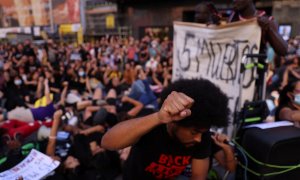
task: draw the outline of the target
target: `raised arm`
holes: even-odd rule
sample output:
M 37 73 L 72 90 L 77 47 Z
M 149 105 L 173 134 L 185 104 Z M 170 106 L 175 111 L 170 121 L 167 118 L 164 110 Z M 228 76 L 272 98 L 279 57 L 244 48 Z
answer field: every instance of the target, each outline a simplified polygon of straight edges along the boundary
M 58 128 L 61 120 L 62 112 L 63 114 L 62 110 L 59 110 L 55 112 L 53 116 L 53 122 L 50 133 L 46 150 L 46 154 L 53 158 L 55 158 L 55 154 L 56 140 L 56 139 Z
M 133 105 L 134 107 L 127 112 L 128 115 L 132 117 L 136 116 L 142 109 L 143 108 L 143 104 L 142 103 L 127 96 L 125 96 L 122 98 L 122 102 L 127 102 Z
M 103 137 L 101 147 L 112 150 L 121 149 L 129 146 L 135 143 L 144 135 L 157 126 L 162 124 L 166 124 L 173 121 L 178 121 L 183 119 L 191 114 L 190 108 L 193 104 L 194 100 L 182 93 L 176 92 L 172 92 L 167 98 L 164 102 L 159 112 L 143 117 L 121 122 L 116 125 L 106 133 Z
M 158 112 L 144 117 L 121 122 L 116 125 L 105 134 L 102 139 L 101 146 L 102 147 L 111 150 L 115 150 L 122 149 L 131 145 L 137 142 L 142 136 L 161 123 L 158 116 Z
M 217 133 L 213 135 L 212 138 L 215 144 L 222 148 L 221 149 L 221 150 L 215 153 L 214 156 L 217 161 L 227 170 L 233 172 L 231 171 L 235 171 L 237 163 L 237 161 L 235 157 L 233 148 L 229 145 L 223 142 L 228 141 L 229 141 L 229 139 L 226 135 L 222 134 L 217 134 Z
M 80 134 L 89 135 L 96 132 L 104 133 L 105 132 L 105 128 L 101 125 L 95 125 L 97 126 L 90 127 L 86 129 L 80 131 Z
M 292 68 L 289 69 L 292 75 L 298 79 L 300 79 L 300 74 Z
M 206 180 L 207 175 L 209 168 L 209 158 L 204 158 L 206 159 L 193 159 L 192 162 L 192 177 L 189 179 L 194 180 Z
M 44 79 L 44 95 L 46 98 L 46 103 L 47 105 L 51 103 L 52 102 L 50 94 L 49 83 L 48 79 L 46 79 L 48 78 Z
M 66 97 L 68 88 L 68 82 L 64 82 L 63 85 L 63 89 L 61 93 L 59 102 L 58 102 L 54 105 L 56 108 L 60 106 L 60 105 L 64 106 L 65 104 Z
M 258 17 L 258 23 L 261 27 L 266 32 L 265 37 L 266 35 L 267 40 L 273 48 L 276 53 L 281 56 L 283 56 L 287 54 L 288 45 L 287 42 L 286 43 L 278 32 L 278 29 L 276 23 L 272 20 L 265 16 L 261 16 L 263 17 Z
M 43 77 L 39 77 L 37 85 L 36 94 L 36 98 L 41 98 L 43 95 L 42 90 L 44 78 Z
M 300 111 L 298 110 L 293 110 L 287 107 L 285 107 L 281 109 L 279 113 L 279 119 L 284 120 L 286 120 L 296 122 L 298 121 L 299 123 L 300 119 Z
M 91 94 L 93 93 L 90 83 L 90 81 L 89 77 L 86 77 L 85 81 L 86 87 L 87 92 Z

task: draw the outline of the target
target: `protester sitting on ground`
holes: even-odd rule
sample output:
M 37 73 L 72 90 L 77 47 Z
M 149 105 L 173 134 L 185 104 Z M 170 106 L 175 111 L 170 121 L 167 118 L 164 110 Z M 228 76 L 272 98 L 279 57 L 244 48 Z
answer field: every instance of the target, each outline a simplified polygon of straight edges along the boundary
M 137 66 L 136 68 L 137 74 L 137 80 L 135 81 L 134 82 L 131 87 L 128 95 L 129 97 L 134 99 L 143 103 L 144 106 L 148 108 L 153 108 L 151 109 L 156 110 L 158 109 L 158 105 L 157 98 L 152 90 L 150 86 L 149 80 L 148 80 L 144 71 L 141 66 Z
M 291 121 L 297 124 L 298 123 L 300 122 L 300 81 L 298 80 L 299 81 L 292 82 L 285 86 L 283 89 L 280 93 L 279 102 L 279 106 L 277 107 L 275 115 L 275 119 L 276 121 L 281 120 L 286 120 Z
M 135 80 L 135 71 L 133 65 L 131 65 L 131 64 L 127 62 L 126 64 L 125 62 L 125 67 L 122 78 L 121 83 L 123 87 L 128 89 L 132 84 Z
M 26 107 L 30 100 L 30 96 L 29 91 L 22 78 L 22 77 L 18 76 L 13 77 L 12 76 L 10 81 L 6 83 L 4 91 L 4 97 L 6 100 L 5 108 L 9 111 L 17 107 L 18 106 L 22 106 Z
M 202 79 L 200 80 L 180 80 L 169 86 L 162 94 L 162 105 L 160 110 L 156 113 L 140 118 L 124 121 L 119 123 L 105 133 L 102 139 L 101 147 L 113 150 L 132 146 L 129 157 L 125 163 L 125 169 L 123 173 L 124 180 L 131 179 L 151 179 L 158 178 L 163 179 L 174 178 L 181 174 L 187 164 L 192 164 L 192 178 L 197 179 L 205 179 L 209 168 L 209 156 L 211 153 L 210 149 L 212 140 L 208 131 L 211 126 L 223 126 L 227 125 L 229 113 L 228 103 L 228 99 L 224 93 L 217 87 L 207 80 Z
M 62 120 L 63 110 L 59 110 L 54 113 L 53 119 L 53 123 L 47 145 L 46 154 L 53 158 L 62 162 L 63 171 L 58 170 L 54 176 L 47 178 L 48 179 L 54 179 L 60 177 L 69 180 L 86 178 L 89 179 L 93 179 L 96 177 L 100 177 L 106 179 L 113 179 L 120 174 L 120 161 L 117 152 L 113 151 L 108 151 L 102 148 L 101 148 L 100 144 L 102 136 L 103 130 L 104 129 L 92 127 L 88 129 L 79 132 L 78 134 L 74 135 L 72 144 L 69 153 L 63 157 L 59 155 L 56 151 L 57 140 L 57 135 L 59 127 L 63 125 Z
M 44 72 L 46 80 L 47 79 L 48 79 L 49 83 L 50 94 L 51 93 L 59 94 L 60 92 L 61 86 L 59 82 L 60 82 L 60 78 L 56 75 L 57 73 L 55 69 L 54 71 L 52 68 L 50 64 L 45 68 Z M 47 68 L 50 66 L 51 68 Z M 54 74 L 55 72 L 56 74 Z
M 215 179 L 209 176 L 212 174 L 213 175 L 217 175 L 212 166 L 213 164 L 213 157 L 221 167 L 225 169 L 225 171 L 234 172 L 236 168 L 237 162 L 236 158 L 235 157 L 233 148 L 228 144 L 229 140 L 228 136 L 224 134 L 216 133 L 211 132 L 211 136 L 213 140 L 212 147 L 211 149 L 212 153 L 210 157 L 210 171 L 209 171 L 207 179 Z M 190 178 L 192 170 L 191 169 L 191 165 L 188 165 L 180 177 L 178 177 L 178 180 L 184 180 Z
M 144 37 L 141 41 L 140 45 L 139 49 L 140 47 L 139 56 L 139 61 L 140 65 L 144 67 L 146 62 L 148 61 L 150 56 L 149 51 L 148 43 L 146 39 Z
M 115 65 L 112 69 L 110 66 L 106 66 L 106 67 L 105 71 L 103 75 L 104 89 L 105 93 L 108 93 L 109 90 L 113 88 L 116 92 L 118 96 L 119 95 L 122 93 L 122 89 L 120 77 L 121 74 L 120 73 L 116 68 L 116 66 Z
M 0 122 L 9 119 L 14 119 L 26 122 L 32 122 L 36 120 L 39 120 L 44 121 L 51 118 L 56 109 L 60 106 L 58 105 L 64 104 L 65 95 L 67 90 L 67 86 L 65 86 L 61 96 L 61 101 L 54 105 L 50 97 L 50 92 L 47 79 L 45 79 L 44 84 L 44 92 L 46 99 L 46 106 L 43 107 L 33 108 L 18 107 L 10 111 L 4 113 L 0 115 Z
M 275 56 L 275 60 L 274 61 L 276 65 L 274 71 L 273 75 L 270 78 L 268 82 L 267 80 L 267 92 L 269 93 L 275 90 L 276 91 L 282 90 L 285 85 L 287 84 L 288 80 L 285 75 L 287 68 L 290 66 L 294 66 L 293 68 L 297 65 L 295 64 L 294 64 L 293 60 L 289 59 L 284 58 L 286 57 Z M 284 76 L 285 76 L 285 80 L 284 81 Z
M 143 64 L 140 60 L 136 59 L 139 55 L 145 57 L 144 64 L 149 58 L 149 53 L 147 43 L 151 42 L 154 38 L 148 38 L 147 42 L 143 43 L 145 45 L 144 52 L 136 51 L 135 61 L 130 63 L 132 66 L 126 76 L 126 85 L 121 85 L 123 66 L 126 62 L 126 54 L 125 50 L 127 45 L 124 41 L 119 40 L 110 41 L 105 36 L 95 51 L 99 54 L 93 59 L 86 58 L 86 61 L 76 61 L 70 60 L 71 51 L 76 48 L 69 44 L 59 45 L 54 42 L 45 45 L 46 55 L 41 65 L 37 61 L 22 54 L 21 50 L 17 58 L 14 63 L 10 57 L 18 55 L 11 50 L 9 45 L 4 45 L 4 51 L 8 52 L 8 57 L 4 57 L 3 66 L 4 72 L 0 74 L 0 77 L 6 81 L 1 82 L 1 90 L 13 92 L 6 87 L 9 81 L 13 85 L 13 80 L 17 75 L 23 82 L 24 89 L 20 88 L 22 94 L 28 93 L 30 98 L 28 102 L 23 98 L 27 105 L 24 109 L 29 110 L 34 109 L 30 106 L 38 99 L 37 107 L 48 105 L 52 103 L 54 107 L 54 112 L 58 109 L 63 109 L 67 111 L 71 108 L 75 113 L 70 120 L 61 120 L 61 126 L 57 135 L 56 154 L 62 156 L 65 152 L 61 146 L 70 146 L 75 147 L 73 142 L 68 142 L 73 138 L 89 136 L 88 133 L 95 130 L 102 132 L 110 128 L 121 119 L 127 119 L 133 117 L 141 116 L 150 112 L 143 112 L 145 108 L 142 103 L 136 100 L 132 103 L 123 91 L 128 88 L 127 83 L 131 84 L 135 78 L 134 64 Z M 116 109 L 116 113 L 113 117 L 118 120 L 111 124 L 106 124 L 106 128 L 100 125 L 92 124 L 94 126 L 82 126 L 82 123 L 74 124 L 76 118 L 81 122 L 81 115 L 85 114 L 86 110 L 94 106 L 99 106 L 96 96 L 101 97 L 99 102 L 103 99 L 107 99 L 107 92 L 101 90 L 108 90 L 114 87 L 118 92 L 114 99 L 108 101 L 116 108 L 107 108 L 111 110 Z M 88 97 L 78 89 L 76 82 L 76 77 L 79 69 L 83 69 L 93 85 Z M 101 165 L 100 161 L 105 163 L 104 167 L 113 165 L 115 170 L 117 166 L 108 161 L 115 159 L 106 152 L 100 155 L 89 155 L 90 159 L 84 161 L 93 168 L 95 164 Z M 39 151 L 44 152 L 44 142 L 49 136 L 50 129 L 42 126 L 37 132 L 38 140 L 43 139 L 45 140 L 38 144 L 42 147 Z M 76 178 L 82 179 L 80 168 L 84 165 L 80 157 L 70 154 L 69 161 L 65 163 L 65 156 L 61 158 L 63 164 L 74 163 L 73 165 L 80 163 L 79 174 L 75 174 Z M 97 142 L 91 142 L 89 138 L 82 138 L 83 142 L 77 143 L 77 147 L 83 144 L 87 145 L 89 149 L 90 143 L 95 152 L 101 148 Z M 23 142 L 15 141 L 13 136 L 8 144 L 1 147 L 19 150 Z M 103 83 L 103 76 L 105 68 L 104 65 L 116 68 L 106 75 L 112 80 L 107 84 Z M 49 88 L 52 94 L 49 99 L 45 96 L 44 78 L 48 79 Z M 70 130 L 70 136 L 67 142 L 61 142 L 61 130 L 65 131 Z M 168 63 L 165 69 L 170 69 L 166 83 L 170 81 L 171 58 L 168 58 Z M 97 174 L 87 172 L 82 174 L 90 174 L 92 179 L 97 178 L 100 170 L 96 168 Z M 35 113 L 40 115 L 40 119 L 53 119 L 50 112 L 47 117 L 37 112 Z M 67 164 L 65 173 L 70 175 L 78 168 L 67 168 Z M 172 58 L 172 51 L 169 47 L 164 54 Z M 65 80 L 69 80 L 69 90 L 61 91 L 66 85 Z M 26 141 L 32 138 L 36 139 L 34 132 L 31 136 L 25 137 Z M 65 123 L 68 123 L 75 128 L 67 129 Z M 18 113 L 22 119 L 27 119 L 25 114 Z M 1 100 L 3 107 L 12 101 L 6 102 Z M 74 175 L 70 177 L 62 176 L 67 179 L 75 179 Z M 156 46 L 160 47 L 160 40 L 154 40 L 157 42 Z M 87 85 L 81 85 L 82 89 L 88 89 Z M 149 76 L 151 86 L 153 76 Z M 99 143 L 101 136 L 95 137 Z M 159 81 L 164 82 L 166 81 L 160 78 L 158 74 Z M 20 93 L 11 93 L 12 97 Z M 61 117 L 67 117 L 67 112 Z M 89 43 L 82 46 L 87 48 Z M 73 94 L 68 98 L 67 93 Z M 32 121 L 36 125 L 39 121 Z M 137 47 L 142 43 L 137 42 Z M 119 156 L 114 151 L 113 155 Z M 42 111 L 39 107 L 36 111 Z M 7 166 L 1 170 L 7 170 Z M 23 49 L 22 44 L 19 49 Z M 5 93 L 3 98 L 7 98 Z M 63 96 L 65 100 L 60 100 Z M 11 114 L 9 109 L 7 114 Z M 26 152 L 30 152 L 29 148 Z M 16 162 L 14 165 L 21 161 Z M 72 97 L 78 97 L 73 99 Z
M 214 142 L 212 145 L 212 154 L 210 160 L 210 166 L 212 166 L 212 162 L 214 157 L 219 164 L 219 165 L 227 171 L 232 172 L 234 172 L 236 168 L 237 162 L 236 158 L 235 157 L 233 148 L 228 144 L 225 142 L 229 142 L 229 138 L 224 134 L 214 133 L 212 133 L 212 140 L 213 138 Z M 122 159 L 123 163 L 127 160 L 129 154 L 132 147 L 128 147 L 121 150 L 119 150 L 121 161 Z M 187 165 L 186 169 L 184 171 L 181 176 L 178 177 L 178 180 L 182 180 L 190 178 L 192 170 L 191 169 L 191 165 Z
M 44 121 L 51 118 L 56 109 L 60 108 L 61 107 L 66 107 L 67 111 L 80 110 L 82 110 L 89 106 L 97 103 L 96 101 L 88 100 L 83 100 L 78 96 L 72 93 L 70 93 L 66 96 L 67 91 L 68 87 L 68 83 L 64 83 L 64 88 L 61 94 L 61 98 L 60 101 L 55 104 L 51 101 L 49 90 L 48 81 L 49 80 L 45 79 L 44 84 L 44 92 L 46 99 L 46 106 L 44 106 L 36 108 L 32 108 L 18 107 L 10 111 L 4 113 L 0 115 L 0 121 L 2 121 L 8 119 L 16 119 L 22 121 L 28 122 L 32 122 L 36 120 L 39 120 Z
M 91 94 L 92 94 L 92 90 L 91 90 L 89 78 L 86 72 L 84 67 L 80 67 L 78 70 L 78 75 L 77 79 L 78 91 L 81 92 L 79 93 L 84 95 L 84 93 Z
M 64 126 L 64 130 L 68 131 L 74 134 L 84 131 L 88 128 L 102 129 L 102 132 L 116 124 L 118 121 L 116 94 L 113 88 L 107 95 L 105 100 L 102 99 L 102 92 L 101 88 L 96 88 L 93 95 L 93 99 L 89 100 L 84 100 L 78 95 L 71 92 L 67 95 L 66 100 L 65 106 L 63 106 L 64 110 L 69 113 L 69 114 L 65 121 L 66 125 Z M 128 114 L 131 114 L 137 110 L 138 113 L 142 107 L 142 103 L 139 103 L 134 106 L 132 113 L 130 110 Z
M 143 107 L 144 107 L 142 103 L 131 98 L 126 96 L 120 97 L 122 98 L 117 98 L 116 91 L 112 88 L 108 93 L 106 97 L 103 101 L 101 106 L 95 107 L 92 106 L 87 108 L 85 112 L 86 118 L 86 124 L 95 125 L 102 125 L 106 128 L 110 128 L 117 123 L 122 120 L 127 119 L 130 117 L 136 117 L 137 115 L 141 115 L 141 113 L 145 113 L 143 109 Z

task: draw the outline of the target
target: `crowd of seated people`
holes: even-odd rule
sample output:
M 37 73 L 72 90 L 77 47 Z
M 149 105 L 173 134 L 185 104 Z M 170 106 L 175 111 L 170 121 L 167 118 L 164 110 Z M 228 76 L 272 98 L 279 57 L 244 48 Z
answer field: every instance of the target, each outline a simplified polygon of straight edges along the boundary
M 296 85 L 300 78 L 299 70 L 300 46 L 300 41 L 299 37 L 294 37 L 296 38 L 291 38 L 288 42 L 288 54 L 285 56 L 278 56 L 271 53 L 272 55 L 268 54 L 269 67 L 266 85 L 267 87 L 267 99 L 273 102 L 270 108 L 271 112 L 271 117 L 268 121 L 280 120 L 284 120 L 295 121 L 290 117 L 285 116 L 287 115 L 283 115 L 282 110 L 286 112 L 284 107 L 289 107 L 293 109 L 295 108 L 296 92 L 293 92 L 294 89 L 296 89 Z
M 56 170 L 55 176 L 49 176 L 48 179 L 115 179 L 121 172 L 121 160 L 126 155 L 125 151 L 109 151 L 101 148 L 100 144 L 102 135 L 113 126 L 120 121 L 148 114 L 158 110 L 158 97 L 163 88 L 170 83 L 172 70 L 172 43 L 166 38 L 162 39 L 146 36 L 139 41 L 132 38 L 122 39 L 113 36 L 108 38 L 104 37 L 93 43 L 86 43 L 77 47 L 70 44 L 59 44 L 50 40 L 43 45 L 36 45 L 29 41 L 15 45 L 4 43 L 0 45 L 0 90 L 1 100 L 0 128 L 1 132 L 0 159 L 4 158 L 0 165 L 0 172 L 11 168 L 23 159 L 31 151 L 27 147 L 35 148 L 62 163 Z
M 0 103 L 1 107 L 0 124 L 1 141 L 0 148 L 0 158 L 7 157 L 0 165 L 0 172 L 11 168 L 24 158 L 22 151 L 28 143 L 40 145 L 38 150 L 61 162 L 61 166 L 56 171 L 55 175 L 47 178 L 52 179 L 78 179 L 82 178 L 95 179 L 113 179 L 121 173 L 123 161 L 127 158 L 129 148 L 119 151 L 109 151 L 102 148 L 100 144 L 103 133 L 104 133 L 117 123 L 135 117 L 144 116 L 157 110 L 161 91 L 171 82 L 172 70 L 172 61 L 173 43 L 167 38 L 160 38 L 147 35 L 140 40 L 131 37 L 124 39 L 117 37 L 103 37 L 99 40 L 85 43 L 77 47 L 71 44 L 61 44 L 50 40 L 43 45 L 36 45 L 27 40 L 16 45 L 8 44 L 0 44 Z M 299 97 L 297 82 L 300 77 L 299 65 L 300 47 L 300 39 L 294 38 L 289 41 L 289 55 L 283 57 L 277 56 L 270 58 L 273 65 L 269 67 L 272 74 L 268 77 L 267 86 L 269 97 L 273 98 L 275 106 L 279 104 L 276 114 L 276 119 L 283 119 L 297 122 L 298 103 Z
M 172 43 L 166 38 L 162 39 L 146 36 L 139 41 L 131 37 L 127 39 L 119 39 L 118 37 L 102 38 L 94 43 L 86 43 L 78 47 L 67 44 L 61 45 L 51 41 L 47 42 L 44 46 L 39 46 L 27 41 L 18 45 L 0 44 L 0 59 L 2 64 L 0 71 L 1 112 L 0 117 L 1 142 L 0 155 L 1 161 L 0 172 L 11 168 L 21 161 L 34 148 L 61 162 L 60 166 L 55 170 L 55 174 L 46 179 L 114 179 L 122 173 L 122 166 L 128 155 L 131 147 L 118 151 L 109 151 L 102 148 L 100 144 L 103 134 L 118 122 L 133 118 L 143 116 L 155 112 L 158 108 L 160 92 L 171 82 L 172 68 Z

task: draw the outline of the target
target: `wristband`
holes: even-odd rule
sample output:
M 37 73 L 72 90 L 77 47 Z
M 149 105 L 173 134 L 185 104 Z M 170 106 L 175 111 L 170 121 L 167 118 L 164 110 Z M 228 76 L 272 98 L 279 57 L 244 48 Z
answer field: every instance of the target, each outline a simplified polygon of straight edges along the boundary
M 56 140 L 56 136 L 49 136 L 49 140 L 50 139 Z

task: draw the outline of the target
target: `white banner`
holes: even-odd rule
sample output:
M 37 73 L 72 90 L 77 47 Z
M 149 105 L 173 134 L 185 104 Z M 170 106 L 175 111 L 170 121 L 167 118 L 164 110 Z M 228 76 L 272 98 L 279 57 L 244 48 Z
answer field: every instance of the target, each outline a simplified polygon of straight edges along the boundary
M 14 27 L 16 28 L 0 28 L 0 38 L 6 38 L 6 34 L 11 32 L 14 33 L 20 33 L 22 29 L 18 27 Z
M 225 25 L 209 27 L 203 24 L 176 22 L 174 24 L 174 41 L 173 64 L 173 73 L 172 80 L 197 78 L 196 79 L 202 78 L 207 79 L 219 86 L 228 96 L 230 100 L 229 103 L 232 112 L 235 112 L 239 99 L 239 93 L 240 85 L 239 81 L 240 77 L 240 69 L 242 58 L 244 54 L 256 54 L 259 52 L 261 36 L 261 30 L 255 19 L 243 22 L 232 23 Z M 242 97 L 243 102 L 245 99 L 252 100 L 254 94 L 255 76 L 256 74 L 254 69 L 246 70 L 243 82 Z M 257 60 L 248 58 L 246 63 Z

